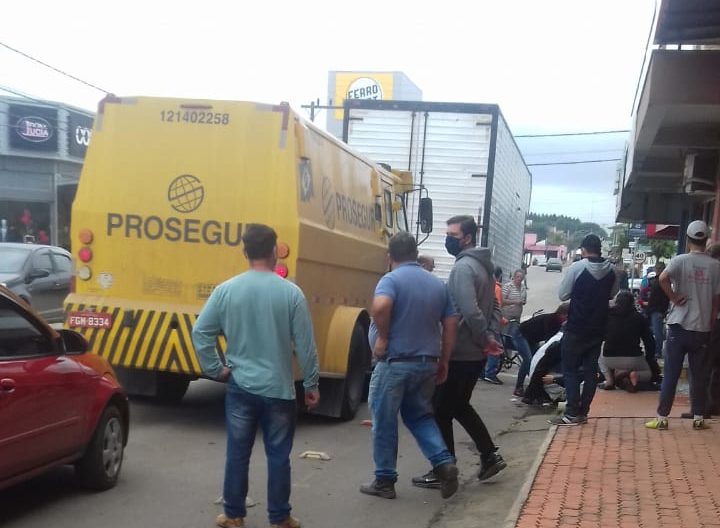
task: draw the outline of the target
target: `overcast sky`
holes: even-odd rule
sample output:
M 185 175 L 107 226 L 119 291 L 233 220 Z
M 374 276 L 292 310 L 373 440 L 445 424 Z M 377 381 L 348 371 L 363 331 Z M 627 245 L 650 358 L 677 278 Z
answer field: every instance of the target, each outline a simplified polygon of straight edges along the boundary
M 442 2 L 370 0 L 358 2 L 276 0 L 272 2 L 126 0 L 122 2 L 35 0 L 31 2 L 5 2 L 0 20 L 0 41 L 116 94 L 240 99 L 267 102 L 290 101 L 295 108 L 317 98 L 326 102 L 328 70 L 403 71 L 423 90 L 424 100 L 498 103 L 515 134 L 626 129 L 631 127 L 631 109 L 655 5 L 654 0 L 543 0 L 446 0 Z M 613 184 L 618 167 L 612 163 L 531 168 L 534 176 L 532 211 L 561 213 L 604 224 L 614 221 Z M 0 47 L 0 86 L 94 110 L 103 93 L 66 78 Z M 607 136 L 517 140 L 528 163 L 622 157 L 626 134 Z

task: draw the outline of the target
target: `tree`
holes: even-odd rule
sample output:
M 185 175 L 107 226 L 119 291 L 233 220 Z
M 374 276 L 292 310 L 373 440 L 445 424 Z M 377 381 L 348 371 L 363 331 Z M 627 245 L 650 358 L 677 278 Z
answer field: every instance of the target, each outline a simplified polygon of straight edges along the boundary
M 673 256 L 676 252 L 676 242 L 667 240 L 650 240 L 650 246 L 652 250 L 653 255 L 658 259 L 665 258 L 669 258 Z

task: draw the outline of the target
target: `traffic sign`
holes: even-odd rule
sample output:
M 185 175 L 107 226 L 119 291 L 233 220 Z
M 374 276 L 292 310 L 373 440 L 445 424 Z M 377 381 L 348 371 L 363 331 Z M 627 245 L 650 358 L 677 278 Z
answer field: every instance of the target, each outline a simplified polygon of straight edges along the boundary
M 643 252 L 639 251 L 634 254 L 634 262 L 637 264 L 641 264 L 645 262 L 646 260 L 646 254 Z

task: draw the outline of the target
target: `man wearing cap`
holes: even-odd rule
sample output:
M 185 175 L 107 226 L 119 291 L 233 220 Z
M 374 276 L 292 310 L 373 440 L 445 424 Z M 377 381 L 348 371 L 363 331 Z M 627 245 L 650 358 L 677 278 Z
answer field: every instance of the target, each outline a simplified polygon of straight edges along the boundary
M 570 300 L 567 322 L 561 345 L 562 365 L 567 397 L 566 413 L 549 422 L 556 425 L 577 425 L 586 423 L 590 405 L 594 396 L 597 384 L 598 360 L 605 331 L 608 314 L 609 301 L 617 291 L 618 277 L 612 264 L 601 257 L 601 242 L 598 236 L 589 233 L 583 240 L 580 247 L 582 259 L 572 264 L 564 275 L 559 290 L 559 298 L 563 301 Z M 581 382 L 583 382 L 582 394 L 580 390 Z
M 688 354 L 691 409 L 693 416 L 693 429 L 699 430 L 708 428 L 703 419 L 706 409 L 706 385 L 707 379 L 706 360 L 710 335 L 720 306 L 720 263 L 705 253 L 709 230 L 705 222 L 697 220 L 690 223 L 687 230 L 688 253 L 674 257 L 660 276 L 660 285 L 670 300 L 671 308 L 667 316 L 668 332 L 665 353 L 664 373 L 656 417 L 644 425 L 651 429 L 668 429 L 668 421 L 685 355 Z

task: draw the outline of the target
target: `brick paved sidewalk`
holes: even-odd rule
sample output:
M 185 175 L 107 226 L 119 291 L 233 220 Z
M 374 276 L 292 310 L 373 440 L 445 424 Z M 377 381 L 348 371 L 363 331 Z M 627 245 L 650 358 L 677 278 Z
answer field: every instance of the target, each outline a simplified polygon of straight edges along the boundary
M 647 430 L 644 426 L 645 419 L 654 416 L 658 393 L 627 394 L 620 390 L 612 393 L 599 391 L 593 406 L 589 423 L 583 426 L 558 428 L 537 473 L 517 523 L 517 528 L 556 527 L 610 527 L 646 528 L 670 526 L 688 528 L 720 525 L 720 420 L 709 420 L 712 430 L 692 431 L 692 421 L 674 418 L 687 409 L 687 399 L 678 397 L 674 406 L 668 431 Z

